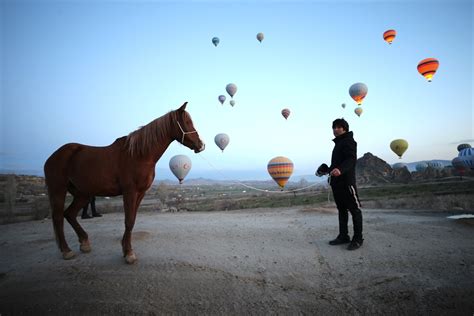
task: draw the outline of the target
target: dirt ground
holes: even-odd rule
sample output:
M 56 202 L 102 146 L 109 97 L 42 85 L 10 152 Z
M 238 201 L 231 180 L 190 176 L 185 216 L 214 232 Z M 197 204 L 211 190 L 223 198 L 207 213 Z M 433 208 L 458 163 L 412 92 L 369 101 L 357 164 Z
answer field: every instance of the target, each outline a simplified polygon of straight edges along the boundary
M 290 208 L 201 213 L 139 213 L 133 236 L 133 245 L 139 261 L 134 265 L 126 265 L 122 257 L 120 242 L 123 231 L 123 214 L 106 214 L 101 218 L 80 220 L 89 234 L 93 249 L 91 253 L 82 254 L 73 230 L 66 223 L 66 237 L 78 256 L 69 262 L 62 259 L 54 241 L 51 220 L 0 225 L 0 315 L 129 315 L 182 314 L 245 314 L 396 315 L 474 315 L 474 221 L 446 219 L 455 213 L 401 210 L 363 210 L 364 217 L 365 243 L 360 250 L 348 251 L 345 246 L 329 246 L 328 241 L 337 235 L 337 216 L 334 209 L 316 209 L 296 207 Z

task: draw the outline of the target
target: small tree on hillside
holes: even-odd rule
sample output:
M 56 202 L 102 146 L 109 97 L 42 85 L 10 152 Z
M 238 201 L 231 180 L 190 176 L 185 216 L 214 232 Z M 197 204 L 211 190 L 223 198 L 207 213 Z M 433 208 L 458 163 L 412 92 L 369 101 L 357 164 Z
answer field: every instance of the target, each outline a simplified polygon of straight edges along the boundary
M 163 205 L 166 205 L 166 202 L 169 196 L 170 190 L 168 186 L 163 182 L 160 182 L 157 187 L 156 192 L 158 198 Z

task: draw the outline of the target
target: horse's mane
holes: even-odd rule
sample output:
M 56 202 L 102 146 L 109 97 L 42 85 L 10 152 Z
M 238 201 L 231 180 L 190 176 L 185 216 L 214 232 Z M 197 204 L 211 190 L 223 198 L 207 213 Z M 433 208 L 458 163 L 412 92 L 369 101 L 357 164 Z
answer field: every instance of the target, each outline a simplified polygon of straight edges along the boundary
M 141 156 L 145 155 L 153 148 L 161 144 L 169 142 L 169 136 L 177 119 L 176 116 L 175 111 L 171 111 L 166 114 L 158 118 L 130 133 L 126 138 L 125 145 L 131 156 Z

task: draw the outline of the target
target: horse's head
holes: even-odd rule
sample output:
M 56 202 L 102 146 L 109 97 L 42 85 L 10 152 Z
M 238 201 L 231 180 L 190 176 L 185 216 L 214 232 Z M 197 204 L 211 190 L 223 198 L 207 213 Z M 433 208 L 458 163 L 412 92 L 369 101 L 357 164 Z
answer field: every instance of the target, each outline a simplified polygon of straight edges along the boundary
M 177 123 L 178 133 L 176 140 L 191 149 L 196 153 L 203 151 L 205 148 L 205 144 L 200 138 L 198 133 L 194 126 L 190 115 L 185 110 L 187 103 L 186 101 L 180 108 L 176 110 L 176 117 Z

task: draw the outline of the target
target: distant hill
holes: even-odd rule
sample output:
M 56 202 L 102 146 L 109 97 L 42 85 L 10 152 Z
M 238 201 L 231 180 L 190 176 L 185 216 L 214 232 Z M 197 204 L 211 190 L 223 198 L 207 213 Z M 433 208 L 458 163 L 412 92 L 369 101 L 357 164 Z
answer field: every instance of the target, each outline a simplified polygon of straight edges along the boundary
M 392 183 L 403 183 L 418 182 L 455 176 L 459 176 L 458 175 L 451 165 L 451 161 L 445 160 L 426 160 L 423 162 L 439 162 L 445 167 L 439 171 L 430 167 L 426 168 L 423 172 L 417 172 L 416 167 L 421 161 L 406 163 L 406 168 L 394 169 L 388 163 L 369 152 L 364 154 L 364 156 L 358 159 L 356 171 L 357 183 L 363 185 L 387 184 Z M 467 170 L 465 175 L 472 176 L 473 172 Z
M 12 169 L 0 168 L 0 174 L 9 174 L 22 175 L 26 175 L 35 176 L 44 177 L 44 172 L 43 170 L 29 169 Z
M 367 183 L 388 183 L 397 182 L 406 183 L 411 180 L 411 173 L 415 173 L 415 178 L 428 178 L 435 175 L 442 176 L 439 171 L 423 175 L 416 173 L 416 166 L 420 161 L 406 163 L 408 173 L 400 170 L 394 171 L 391 165 L 370 153 L 366 153 L 364 156 L 358 159 L 357 170 L 357 181 L 362 184 Z M 274 184 L 267 172 L 259 169 L 260 170 L 225 170 L 225 174 L 222 175 L 204 170 L 193 170 L 184 181 L 183 185 L 231 185 L 240 182 L 250 185 L 252 184 L 265 186 Z M 327 177 L 317 177 L 313 174 L 305 175 L 294 175 L 290 177 L 288 185 L 299 186 L 306 183 L 311 184 L 317 183 L 326 184 Z M 178 182 L 168 170 L 163 168 L 157 168 L 154 184 L 158 184 L 162 182 L 168 185 L 178 185 Z M 44 177 L 43 170 L 24 169 L 16 170 L 1 168 L 0 174 L 28 175 Z M 451 166 L 451 161 L 447 160 L 436 160 L 426 160 L 423 162 L 438 162 L 447 167 Z M 449 172 L 445 169 L 444 173 Z

